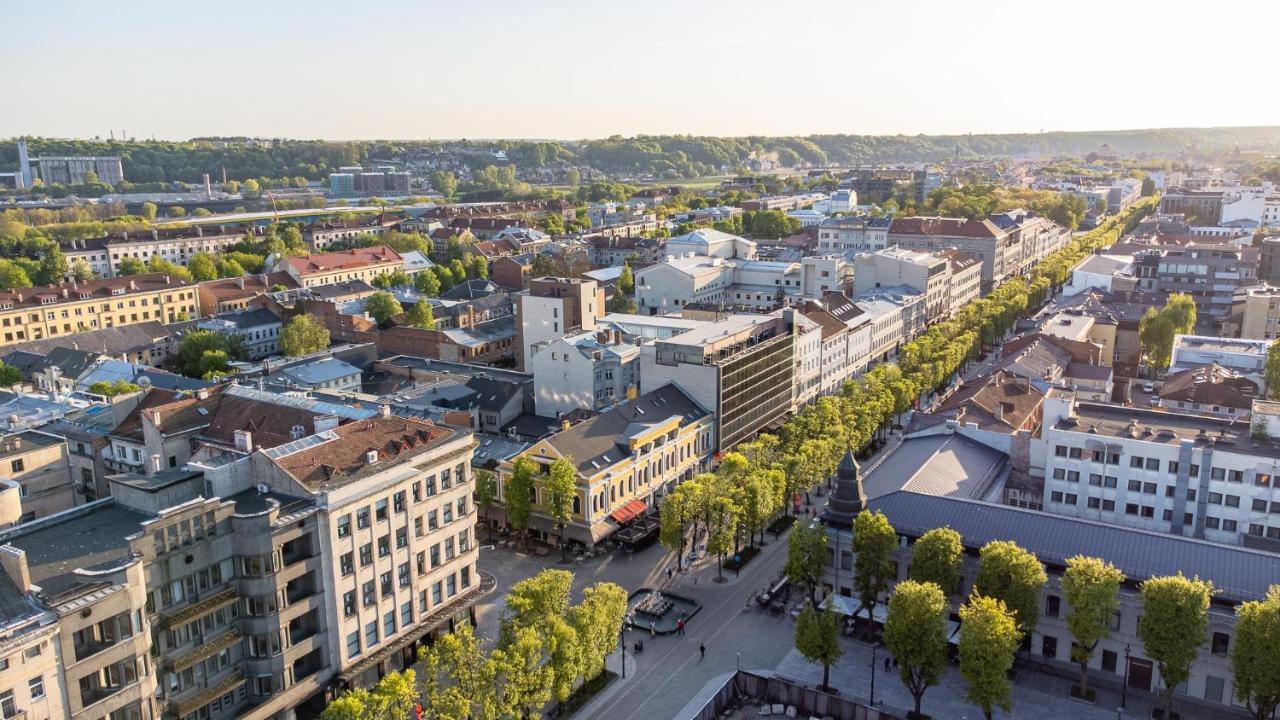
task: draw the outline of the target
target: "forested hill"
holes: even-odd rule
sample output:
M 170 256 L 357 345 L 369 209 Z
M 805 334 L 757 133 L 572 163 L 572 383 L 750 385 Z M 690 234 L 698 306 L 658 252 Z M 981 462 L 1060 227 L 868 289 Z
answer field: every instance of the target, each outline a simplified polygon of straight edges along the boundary
M 219 181 L 224 168 L 229 179 L 297 177 L 320 179 L 340 166 L 370 161 L 449 154 L 478 169 L 495 162 L 488 150 L 505 150 L 511 161 L 523 171 L 560 163 L 588 166 L 610 174 L 686 178 L 718 173 L 762 154 L 774 154 L 783 165 L 848 165 L 860 163 L 930 162 L 951 159 L 958 152 L 962 158 L 1048 157 L 1059 155 L 1084 155 L 1106 146 L 1123 155 L 1142 153 L 1168 157 L 1185 152 L 1212 153 L 1238 149 L 1280 151 L 1280 126 L 1244 128 L 1182 128 L 1116 131 L 930 136 L 819 135 L 804 137 L 741 137 L 657 136 L 617 137 L 579 141 L 401 141 L 335 142 L 288 140 L 262 144 L 232 144 L 221 147 L 206 141 L 90 141 L 31 139 L 31 155 L 121 155 L 127 180 L 136 183 L 171 181 L 198 182 L 206 172 Z M 16 170 L 17 154 L 12 141 L 0 143 L 0 171 Z

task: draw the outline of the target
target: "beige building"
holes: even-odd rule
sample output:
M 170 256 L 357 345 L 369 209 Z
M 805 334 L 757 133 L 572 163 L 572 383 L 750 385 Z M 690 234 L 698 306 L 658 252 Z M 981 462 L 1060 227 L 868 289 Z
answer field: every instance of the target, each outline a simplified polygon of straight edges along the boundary
M 1049 316 L 1041 325 L 1040 332 L 1049 335 L 1071 341 L 1092 343 L 1102 348 L 1098 364 L 1110 367 L 1114 363 L 1117 331 L 1118 325 L 1110 315 L 1103 313 L 1091 313 L 1075 309 L 1067 309 Z
M 389 246 L 355 248 L 350 250 L 283 259 L 278 268 L 286 272 L 302 287 L 313 287 L 349 281 L 361 280 L 371 283 L 376 277 L 403 269 L 403 258 Z
M 1244 289 L 1237 294 L 1233 314 L 1239 314 L 1241 318 L 1240 325 L 1240 338 L 1271 340 L 1280 337 L 1280 288 L 1263 284 Z
M 88 330 L 103 329 L 152 321 L 171 323 L 200 317 L 199 303 L 194 285 L 162 273 L 152 273 L 119 278 L 82 282 L 65 282 L 53 285 L 0 292 L 0 346 L 69 335 Z
M 950 262 L 940 254 L 897 247 L 892 247 L 874 252 L 856 255 L 854 263 L 854 295 L 900 285 L 905 285 L 925 295 L 928 319 L 932 320 L 945 314 L 950 306 L 951 278 Z
M 677 484 L 709 468 L 716 447 L 714 417 L 672 383 L 548 436 L 499 466 L 501 503 L 518 457 L 529 457 L 546 470 L 558 458 L 570 458 L 575 464 L 578 490 L 572 502 L 571 519 L 564 532 L 568 540 L 592 546 L 617 530 L 618 526 L 642 515 Z M 543 505 L 541 483 L 537 481 L 530 528 L 537 537 L 550 538 L 557 532 Z
M 470 606 L 478 596 L 479 584 L 470 462 L 475 443 L 469 430 L 386 415 L 358 421 L 253 456 L 253 473 L 258 482 L 276 492 L 293 497 L 310 498 L 319 510 L 321 551 L 328 560 L 323 567 L 327 614 L 319 620 L 329 639 L 327 665 L 337 670 L 336 684 L 347 687 L 369 685 L 387 671 L 405 668 L 414 662 L 417 649 L 429 635 L 472 620 Z
M 17 484 L 21 508 L 20 522 L 25 522 L 69 509 L 76 504 L 67 445 L 64 438 L 37 430 L 28 430 L 0 437 L 0 480 Z
M 597 319 L 605 314 L 605 292 L 595 280 L 559 277 L 545 277 L 530 280 L 527 291 L 516 296 L 515 306 L 517 343 L 521 351 L 518 360 L 521 369 L 527 368 L 533 355 L 532 346 L 540 342 L 553 340 L 582 331 L 594 331 Z

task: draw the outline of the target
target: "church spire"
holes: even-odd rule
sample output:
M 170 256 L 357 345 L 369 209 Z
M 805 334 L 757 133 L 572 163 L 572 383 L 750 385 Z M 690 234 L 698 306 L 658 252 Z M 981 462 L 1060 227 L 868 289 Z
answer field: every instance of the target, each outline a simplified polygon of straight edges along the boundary
M 851 527 L 854 519 L 867 506 L 867 499 L 863 486 L 859 468 L 851 450 L 846 452 L 836 471 L 834 478 L 834 489 L 823 516 L 823 521 L 830 527 Z

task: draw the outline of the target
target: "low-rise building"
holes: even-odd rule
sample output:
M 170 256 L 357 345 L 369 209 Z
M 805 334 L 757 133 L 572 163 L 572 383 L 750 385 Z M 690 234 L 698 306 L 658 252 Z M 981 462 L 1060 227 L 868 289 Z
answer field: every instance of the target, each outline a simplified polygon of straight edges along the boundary
M 857 253 L 872 252 L 885 249 L 889 245 L 888 234 L 892 219 L 887 217 L 876 217 L 848 215 L 828 218 L 819 224 L 817 250 L 822 253 L 838 253 L 851 256 Z
M 0 436 L 0 493 L 16 493 L 21 512 L 18 521 L 25 522 L 55 514 L 74 507 L 78 501 L 73 483 L 66 438 L 36 429 Z
M 200 304 L 201 315 L 214 315 L 249 308 L 254 299 L 264 294 L 300 288 L 298 281 L 287 272 L 280 271 L 263 274 L 255 274 L 202 282 L 196 286 Z
M 278 353 L 280 333 L 283 327 L 283 322 L 274 312 L 265 308 L 256 308 L 251 310 L 234 311 L 205 318 L 196 322 L 196 327 L 203 330 L 209 330 L 233 337 L 240 338 L 251 360 L 260 359 Z
M 1232 315 L 1240 315 L 1240 337 L 1247 339 L 1272 340 L 1280 337 L 1280 288 L 1265 284 L 1245 288 L 1237 292 L 1234 299 Z
M 403 260 L 399 253 L 388 246 L 374 246 L 329 253 L 282 259 L 280 269 L 286 272 L 302 287 L 307 288 L 349 281 L 371 282 L 380 275 L 403 269 Z
M 277 370 L 275 375 L 289 387 L 311 390 L 358 391 L 361 386 L 361 369 L 335 357 L 325 357 Z
M 895 247 L 870 253 L 859 254 L 854 261 L 854 294 L 864 294 L 893 286 L 904 285 L 924 295 L 929 320 L 936 319 L 949 311 L 951 296 L 950 278 L 950 261 L 938 254 Z
M 1249 418 L 1253 402 L 1260 398 L 1260 389 L 1254 381 L 1215 363 L 1168 374 L 1159 390 L 1159 395 L 1153 398 L 1153 405 L 1175 412 L 1187 411 L 1216 417 L 1243 421 Z
M 529 370 L 534 376 L 535 413 L 544 417 L 557 417 L 578 410 L 600 410 L 636 397 L 639 388 L 640 350 L 638 345 L 623 338 L 621 331 L 606 329 L 593 332 L 588 331 L 535 343 Z
M 597 319 L 605 314 L 604 292 L 594 280 L 578 278 L 546 277 L 530 280 L 527 291 L 516 296 L 515 308 L 517 342 L 520 350 L 520 370 L 529 367 L 534 345 L 578 332 L 595 330 Z
M 576 492 L 571 505 L 571 516 L 560 541 L 571 541 L 593 547 L 623 525 L 643 515 L 678 484 L 709 468 L 717 446 L 714 415 L 675 385 L 668 384 L 575 424 L 567 423 L 562 430 L 532 444 L 527 450 L 499 465 L 500 503 L 516 460 L 522 457 L 533 460 L 544 474 L 557 458 L 571 459 L 575 466 Z M 558 531 L 540 501 L 535 500 L 529 526 L 536 536 L 549 540 Z M 535 498 L 541 498 L 540 481 L 536 480 Z

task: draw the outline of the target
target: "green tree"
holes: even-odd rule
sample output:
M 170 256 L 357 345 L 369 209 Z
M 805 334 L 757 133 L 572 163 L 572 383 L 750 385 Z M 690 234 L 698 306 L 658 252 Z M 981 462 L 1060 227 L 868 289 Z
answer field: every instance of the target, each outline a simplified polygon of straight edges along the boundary
M 122 258 L 119 265 L 118 275 L 125 276 L 137 275 L 146 272 L 146 266 L 138 258 Z
M 1143 642 L 1145 653 L 1155 662 L 1163 687 L 1165 717 L 1171 717 L 1174 690 L 1187 679 L 1200 648 L 1206 640 L 1209 604 L 1214 590 L 1211 582 L 1187 578 L 1180 574 L 1175 576 L 1153 577 L 1144 581 L 1140 587 L 1143 610 L 1138 623 L 1138 634 Z
M 584 655 L 578 633 L 569 620 L 569 598 L 573 577 L 572 573 L 562 570 L 548 569 L 514 584 L 508 591 L 505 610 L 500 623 L 499 640 L 501 645 L 509 644 L 518 629 L 533 628 L 542 639 L 545 662 L 552 674 L 551 686 L 554 699 L 562 702 L 567 699 L 584 670 Z
M 1272 400 L 1280 399 L 1280 340 L 1274 340 L 1268 348 L 1264 373 L 1266 396 Z
M 443 720 L 498 720 L 498 700 L 495 689 L 498 662 L 485 656 L 476 639 L 470 623 L 459 623 L 452 632 L 437 638 L 433 644 L 420 650 L 424 706 L 431 708 L 431 717 Z
M 956 592 L 959 586 L 964 550 L 960 534 L 951 528 L 943 527 L 933 529 L 925 533 L 913 544 L 908 575 L 910 579 L 922 583 L 935 583 L 948 596 Z
M 0 259 L 0 289 L 5 290 L 18 290 L 32 287 L 32 283 L 28 275 L 22 267 L 10 260 L 6 259 Z
M 660 531 L 659 540 L 664 547 L 677 553 L 677 570 L 681 569 L 685 554 L 684 550 L 688 533 L 696 517 L 695 488 L 686 482 L 678 486 L 662 499 L 660 518 Z
M 636 308 L 633 296 L 635 287 L 634 276 L 629 263 L 625 262 L 613 295 L 610 299 L 607 308 L 609 312 L 624 313 L 634 313 Z
M 987 720 L 992 720 L 994 709 L 998 707 L 1007 711 L 1012 707 L 1008 674 L 1013 664 L 1014 654 L 1020 643 L 1021 635 L 1014 616 L 1000 599 L 975 594 L 959 610 L 961 620 L 958 645 L 960 671 L 967 684 L 966 699 L 981 708 Z
M 147 265 L 147 271 L 154 273 L 163 273 L 176 280 L 184 280 L 189 282 L 193 279 L 191 273 L 187 268 L 180 266 L 156 256 L 152 256 Z
M 513 630 L 509 638 L 490 655 L 496 675 L 494 684 L 498 691 L 498 703 L 495 709 L 498 718 L 538 718 L 546 704 L 552 700 L 554 675 L 544 656 L 545 649 L 543 639 L 535 627 L 521 627 Z M 475 718 L 488 717 L 476 714 Z
M 151 202 L 144 202 L 141 207 L 141 214 L 147 221 L 154 221 L 157 215 L 158 208 L 156 204 Z
M 1031 633 L 1038 623 L 1040 607 L 1040 596 L 1047 579 L 1043 565 L 1033 554 L 1010 541 L 991 541 L 980 550 L 978 572 L 974 585 L 974 592 L 1001 600 L 1017 620 L 1019 628 L 1023 633 Z
M 577 187 L 581 182 L 581 174 L 579 170 L 572 168 L 565 172 L 564 183 L 572 187 Z
M 476 509 L 480 514 L 486 527 L 490 527 L 489 520 L 489 512 L 497 498 L 497 485 L 496 478 L 493 472 L 487 469 L 480 468 L 475 470 L 473 498 Z
M 1175 334 L 1192 334 L 1197 320 L 1197 308 L 1194 300 L 1190 295 L 1183 293 L 1173 293 L 1168 298 L 1162 312 L 1168 316 Z
M 457 191 L 458 183 L 457 177 L 451 172 L 445 171 L 434 171 L 429 177 L 429 181 L 432 187 L 447 199 L 451 199 Z
M 471 264 L 468 270 L 469 276 L 475 279 L 487 279 L 489 275 L 488 259 L 483 255 L 478 254 L 471 257 Z
M 843 653 L 839 640 L 839 619 L 832 611 L 817 611 L 812 604 L 806 604 L 797 619 L 795 633 L 795 647 L 805 659 L 823 665 L 823 678 L 820 690 L 830 690 L 829 679 L 830 666 L 839 660 Z
M 576 469 L 571 458 L 561 457 L 553 461 L 542 481 L 542 502 L 545 512 L 557 529 L 557 534 L 562 551 L 562 561 L 567 561 L 567 543 L 564 534 L 567 525 L 572 516 L 573 501 L 577 494 Z
M 427 297 L 437 297 L 441 291 L 441 283 L 439 278 L 436 273 L 429 270 L 417 273 L 414 277 L 414 285 L 416 290 L 423 295 Z
M 582 674 L 584 681 L 593 679 L 604 671 L 606 658 L 617 648 L 623 623 L 627 612 L 628 596 L 623 588 L 611 582 L 600 582 L 584 589 L 581 602 L 569 610 L 569 621 L 577 632 L 582 655 Z
M 436 265 L 430 270 L 436 277 L 438 281 L 439 292 L 446 292 L 451 289 L 455 285 L 457 281 L 449 267 L 442 265 Z
M 185 334 L 179 346 L 176 364 L 179 372 L 189 377 L 203 378 L 220 376 L 228 371 L 228 363 L 232 360 L 243 360 L 246 356 L 243 341 L 237 337 L 206 330 L 195 330 Z
M 207 281 L 217 279 L 219 275 L 217 263 L 213 257 L 207 253 L 199 252 L 191 256 L 188 262 L 188 268 L 194 280 L 199 281 Z
M 242 183 L 241 188 L 242 196 L 246 199 L 253 199 L 261 196 L 261 187 L 258 181 L 254 179 L 247 179 Z
M 785 571 L 789 579 L 805 588 L 810 605 L 817 605 L 817 589 L 823 579 L 827 553 L 827 532 L 824 525 L 816 521 L 809 523 L 797 523 L 788 536 L 788 550 Z
M 166 209 L 166 215 L 171 218 L 176 218 L 185 216 L 187 213 L 184 207 L 178 206 L 171 206 Z
M 507 483 L 504 494 L 505 509 L 508 522 L 512 529 L 527 543 L 527 530 L 532 508 L 535 488 L 534 479 L 539 467 L 535 461 L 527 457 L 519 457 L 513 465 L 513 472 Z
M 136 384 L 122 380 L 116 380 L 112 381 L 102 381 L 96 382 L 89 386 L 88 392 L 109 397 L 140 391 L 141 388 Z
M 450 271 L 456 283 L 462 283 L 468 278 L 466 266 L 463 263 L 461 259 L 454 259 L 450 262 L 449 267 Z
M 366 301 L 365 310 L 380 326 L 385 327 L 396 317 L 402 313 L 403 309 L 400 303 L 393 294 L 385 291 L 379 291 L 370 296 Z
M 310 354 L 329 347 L 330 341 L 330 331 L 311 315 L 297 315 L 286 323 L 280 332 L 280 348 L 283 355 L 290 357 L 296 357 Z
M 901 680 L 913 697 L 915 717 L 921 717 L 922 697 L 929 687 L 937 684 L 947 665 L 947 628 L 946 619 L 949 608 L 945 592 L 936 583 L 907 580 L 897 584 L 888 603 L 888 611 L 884 629 L 884 641 L 893 658 L 897 660 Z
M 706 548 L 708 553 L 715 555 L 720 559 L 717 565 L 717 581 L 723 581 L 723 557 L 732 550 L 737 539 L 741 510 L 731 495 L 725 492 L 711 492 L 706 496 L 705 525 L 707 532 Z
M 769 520 L 777 510 L 780 503 L 775 483 L 781 481 L 773 476 L 780 471 L 756 470 L 749 473 L 739 489 L 739 504 L 742 511 L 741 517 L 742 529 L 749 535 L 749 545 L 754 548 L 756 533 L 762 533 Z
M 80 282 L 85 282 L 95 278 L 96 276 L 89 264 L 81 258 L 77 258 L 71 265 L 70 272 L 75 281 Z
M 766 239 L 781 239 L 797 232 L 800 227 L 800 222 L 779 210 L 767 210 L 757 212 L 751 215 L 749 232 L 752 237 Z M 744 226 L 747 221 L 744 217 Z
M 435 329 L 436 323 L 431 303 L 424 299 L 415 303 L 405 315 L 405 320 L 406 324 L 416 328 L 427 329 Z
M 1098 558 L 1076 556 L 1068 559 L 1061 585 L 1068 607 L 1067 623 L 1073 637 L 1072 659 L 1080 665 L 1080 692 L 1082 697 L 1091 697 L 1088 686 L 1088 665 L 1099 642 L 1109 636 L 1112 618 L 1118 607 L 1118 591 L 1125 578 L 1124 573 L 1111 564 Z
M 883 513 L 864 510 L 854 517 L 852 547 L 855 556 L 853 584 L 859 597 L 861 608 L 867 609 L 867 617 L 869 624 L 880 595 L 885 591 L 894 571 L 893 553 L 897 546 L 898 538 L 895 530 Z
M 22 382 L 22 375 L 20 370 L 10 365 L 0 362 L 0 387 L 12 387 Z
M 1236 624 L 1231 656 L 1236 698 L 1247 706 L 1256 720 L 1269 720 L 1280 703 L 1280 659 L 1275 651 L 1280 645 L 1280 586 L 1271 585 L 1264 600 L 1246 602 L 1236 607 Z

